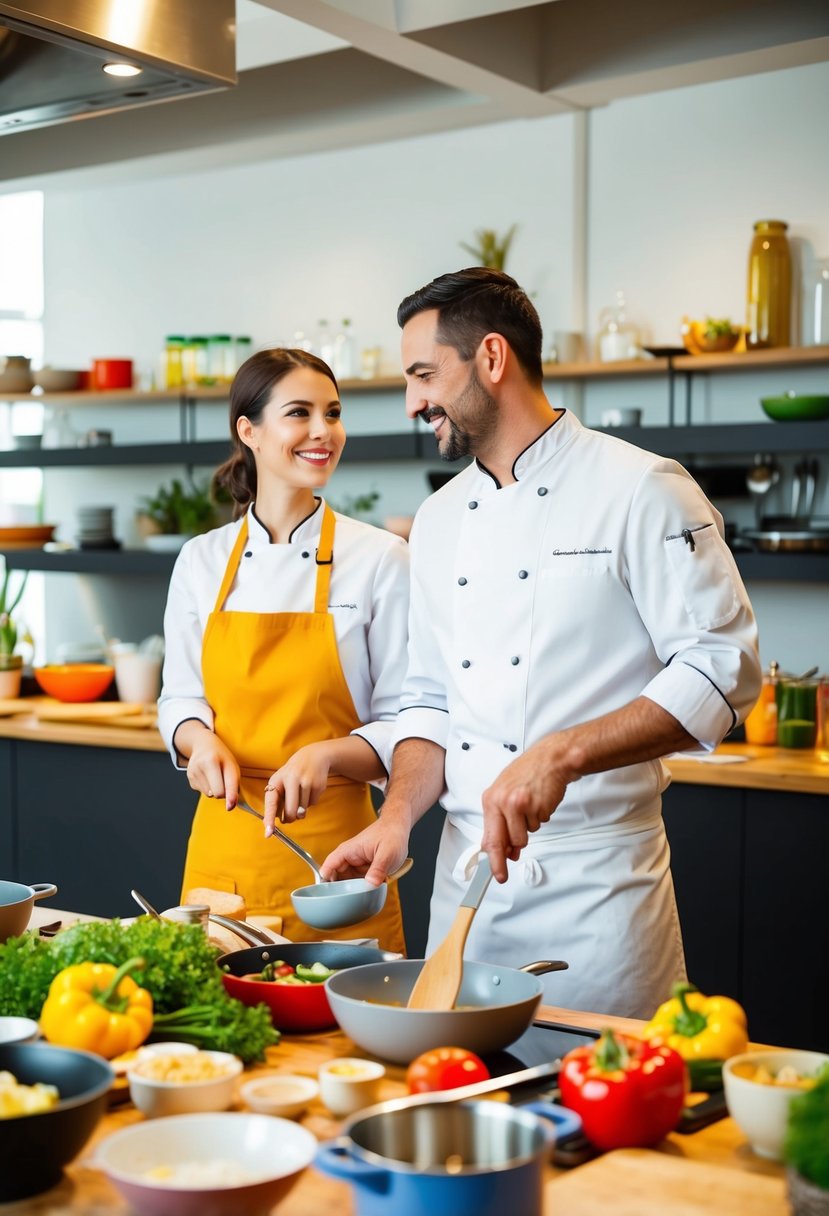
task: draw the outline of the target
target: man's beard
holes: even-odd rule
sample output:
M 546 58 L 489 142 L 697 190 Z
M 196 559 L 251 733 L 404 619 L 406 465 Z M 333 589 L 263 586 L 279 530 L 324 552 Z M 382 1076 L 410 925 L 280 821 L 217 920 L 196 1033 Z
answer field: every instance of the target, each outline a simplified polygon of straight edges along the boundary
M 438 441 L 439 456 L 445 461 L 450 462 L 475 454 L 482 440 L 489 438 L 494 432 L 497 419 L 497 411 L 494 399 L 483 387 L 473 366 L 467 385 L 459 396 L 452 404 L 453 413 L 456 409 L 462 413 L 465 409 L 474 417 L 478 425 L 474 431 L 464 430 L 446 415 L 445 425 L 448 429 L 448 435 L 442 444 Z

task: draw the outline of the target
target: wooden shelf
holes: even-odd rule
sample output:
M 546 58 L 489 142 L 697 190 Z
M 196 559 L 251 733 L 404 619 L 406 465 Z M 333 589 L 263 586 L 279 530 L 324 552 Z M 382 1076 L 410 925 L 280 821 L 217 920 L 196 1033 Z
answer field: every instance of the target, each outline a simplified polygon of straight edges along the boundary
M 776 453 L 809 453 L 819 450 L 829 451 L 829 419 L 817 421 L 748 423 L 684 425 L 647 427 L 594 428 L 616 436 L 647 450 L 675 458 L 717 454 L 748 454 L 760 451 L 770 451 Z
M 564 379 L 579 380 L 617 377 L 662 375 L 672 370 L 680 373 L 756 371 L 779 367 L 817 366 L 829 363 L 829 345 L 808 347 L 791 347 L 698 356 L 684 355 L 626 360 L 608 363 L 594 361 L 574 363 L 547 363 L 543 365 L 544 379 L 560 380 Z M 11 402 L 25 401 L 61 406 L 101 404 L 110 405 L 192 403 L 228 400 L 229 384 L 183 390 L 144 390 L 79 391 L 64 393 L 0 393 L 0 401 Z M 406 383 L 402 376 L 385 376 L 368 379 L 344 379 L 339 382 L 343 394 L 403 391 Z

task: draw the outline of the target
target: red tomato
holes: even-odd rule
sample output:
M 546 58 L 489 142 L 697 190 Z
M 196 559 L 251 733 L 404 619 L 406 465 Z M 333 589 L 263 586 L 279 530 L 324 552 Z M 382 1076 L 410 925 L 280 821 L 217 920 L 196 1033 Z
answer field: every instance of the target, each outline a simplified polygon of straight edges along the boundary
M 282 964 L 275 969 L 274 975 L 277 977 L 292 975 L 296 972 L 293 966 L 286 964 Z
M 478 1056 L 468 1050 L 456 1047 L 441 1047 L 425 1052 L 412 1062 L 407 1071 L 407 1085 L 410 1093 L 432 1092 L 460 1087 L 488 1079 L 490 1075 L 488 1068 Z

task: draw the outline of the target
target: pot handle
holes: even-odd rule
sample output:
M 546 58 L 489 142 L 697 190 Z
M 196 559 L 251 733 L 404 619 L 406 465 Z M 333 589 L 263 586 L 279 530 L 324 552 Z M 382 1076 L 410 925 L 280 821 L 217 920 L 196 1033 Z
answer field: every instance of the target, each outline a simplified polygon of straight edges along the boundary
M 320 1143 L 313 1164 L 325 1174 L 366 1187 L 379 1194 L 387 1194 L 390 1189 L 391 1173 L 386 1169 L 370 1165 L 351 1154 L 351 1142 L 346 1136 Z
M 52 897 L 57 894 L 58 889 L 56 885 L 48 883 L 36 883 L 34 884 L 29 884 L 33 899 L 35 900 Z
M 521 1105 L 518 1109 L 531 1112 L 541 1117 L 549 1127 L 545 1129 L 551 1142 L 557 1143 L 567 1139 L 576 1134 L 580 1133 L 582 1129 L 582 1122 L 578 1114 L 557 1104 L 538 1100 L 533 1102 Z
M 535 975 L 540 975 L 555 971 L 561 971 L 569 969 L 569 965 L 566 961 L 560 960 L 541 960 L 526 965 L 519 968 L 520 971 Z

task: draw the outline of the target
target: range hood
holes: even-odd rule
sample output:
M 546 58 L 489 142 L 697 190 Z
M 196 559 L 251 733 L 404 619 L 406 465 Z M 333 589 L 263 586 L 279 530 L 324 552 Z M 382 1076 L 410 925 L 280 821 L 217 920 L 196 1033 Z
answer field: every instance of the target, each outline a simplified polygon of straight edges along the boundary
M 235 85 L 235 0 L 15 0 L 14 4 L 0 0 L 0 135 L 188 96 Z M 105 73 L 104 65 L 125 64 L 141 71 L 126 77 Z

